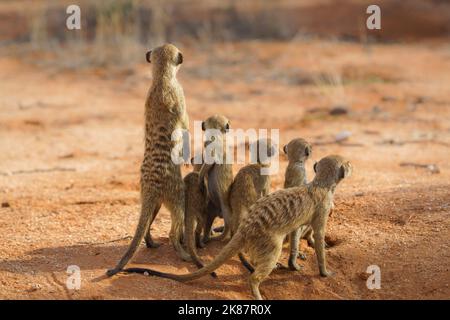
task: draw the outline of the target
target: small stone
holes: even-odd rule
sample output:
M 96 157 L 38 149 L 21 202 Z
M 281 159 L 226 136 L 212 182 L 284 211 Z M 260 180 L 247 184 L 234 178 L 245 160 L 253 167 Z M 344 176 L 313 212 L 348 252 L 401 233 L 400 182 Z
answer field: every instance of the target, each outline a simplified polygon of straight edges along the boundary
M 336 133 L 335 140 L 337 142 L 341 142 L 346 140 L 352 135 L 351 132 L 347 131 L 342 131 L 337 134 Z
M 329 112 L 330 115 L 335 116 L 345 115 L 348 114 L 348 108 L 345 106 L 334 106 Z

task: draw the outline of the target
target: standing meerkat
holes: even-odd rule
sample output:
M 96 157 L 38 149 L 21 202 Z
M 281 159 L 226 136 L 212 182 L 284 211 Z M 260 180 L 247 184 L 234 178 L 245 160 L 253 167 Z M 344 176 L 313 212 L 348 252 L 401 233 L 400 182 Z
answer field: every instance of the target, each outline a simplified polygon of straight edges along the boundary
M 185 199 L 186 203 L 185 210 L 185 237 L 187 250 L 196 266 L 201 269 L 204 266 L 197 253 L 196 247 L 205 247 L 201 237 L 204 232 L 206 220 L 208 219 L 207 204 L 208 199 L 206 193 L 200 188 L 200 180 L 198 171 L 200 170 L 199 164 L 193 166 L 193 171 L 186 175 L 183 180 L 185 184 Z M 214 272 L 210 273 L 214 277 L 218 277 Z M 193 159 L 191 159 L 191 163 L 193 163 Z
M 250 286 L 255 299 L 262 299 L 259 288 L 260 284 L 274 269 L 281 254 L 283 241 L 286 235 L 296 230 L 303 225 L 311 225 L 314 232 L 315 248 L 320 275 L 324 277 L 330 277 L 333 273 L 327 269 L 324 246 L 324 238 L 327 221 L 332 204 L 336 185 L 351 174 L 352 168 L 351 163 L 340 156 L 333 155 L 323 158 L 315 165 L 316 175 L 312 182 L 304 186 L 280 190 L 260 199 L 251 208 L 248 215 L 241 224 L 231 240 L 211 263 L 201 269 L 189 274 L 176 275 L 143 268 L 135 268 L 123 270 L 129 273 L 134 272 L 163 277 L 183 282 L 199 278 L 215 270 L 235 255 L 243 250 L 249 255 L 252 263 L 255 267 L 255 271 L 250 276 Z
M 312 146 L 305 140 L 301 138 L 297 138 L 292 140 L 282 148 L 287 157 L 289 162 L 285 172 L 285 177 L 284 188 L 298 187 L 307 184 L 307 178 L 306 174 L 305 163 L 312 154 Z M 290 241 L 290 254 L 288 262 L 289 268 L 292 270 L 300 270 L 300 267 L 297 263 L 297 256 L 300 256 L 301 259 L 305 259 L 305 255 L 298 252 L 299 240 L 302 238 L 306 238 L 309 242 L 312 238 L 312 233 L 311 226 L 307 226 L 305 225 L 291 233 L 289 237 Z
M 107 275 L 112 276 L 121 270 L 129 261 L 135 253 L 143 238 L 145 237 L 146 247 L 155 248 L 160 245 L 154 242 L 149 229 L 163 203 L 171 213 L 171 228 L 169 236 L 171 242 L 180 257 L 184 260 L 189 260 L 190 256 L 183 248 L 181 243 L 183 235 L 185 208 L 185 201 L 184 184 L 182 178 L 180 165 L 173 162 L 171 156 L 171 151 L 178 141 L 172 141 L 172 135 L 175 130 L 189 128 L 189 122 L 186 110 L 184 92 L 176 77 L 177 72 L 183 60 L 183 54 L 172 44 L 166 44 L 146 53 L 147 61 L 153 65 L 152 72 L 152 84 L 149 90 L 145 105 L 145 148 L 144 157 L 141 167 L 141 212 L 138 224 L 133 238 L 129 247 L 114 269 L 107 270 Z
M 211 140 L 205 142 L 205 150 L 212 142 L 222 150 L 213 150 L 213 152 L 218 151 L 222 154 L 212 154 L 215 160 L 219 160 L 219 163 L 204 163 L 199 173 L 201 187 L 206 187 L 208 198 L 208 204 L 207 208 L 208 212 L 207 219 L 205 225 L 203 241 L 205 244 L 209 241 L 214 218 L 218 215 L 224 219 L 225 225 L 225 229 L 220 237 L 221 239 L 226 235 L 230 225 L 229 189 L 233 179 L 232 164 L 228 164 L 226 160 L 227 156 L 226 143 L 226 134 L 230 128 L 229 120 L 225 117 L 220 115 L 214 115 L 202 122 L 202 131 L 215 130 L 218 137 L 212 132 Z M 215 141 L 216 138 L 222 141 Z

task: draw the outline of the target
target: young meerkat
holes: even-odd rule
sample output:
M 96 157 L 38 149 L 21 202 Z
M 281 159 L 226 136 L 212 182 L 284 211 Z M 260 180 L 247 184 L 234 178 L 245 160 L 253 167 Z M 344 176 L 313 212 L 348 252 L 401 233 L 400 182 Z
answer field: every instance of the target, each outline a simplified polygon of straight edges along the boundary
M 225 224 L 225 229 L 219 238 L 225 237 L 230 224 L 229 189 L 233 179 L 232 164 L 226 163 L 227 152 L 226 147 L 226 134 L 230 128 L 229 120 L 225 117 L 220 115 L 214 115 L 205 120 L 202 124 L 202 130 L 208 132 L 207 130 L 217 130 L 218 137 L 213 134 L 205 144 L 205 150 L 212 142 L 221 149 L 212 151 L 218 151 L 222 154 L 211 154 L 215 159 L 220 160 L 220 163 L 204 163 L 199 173 L 200 179 L 200 185 L 202 189 L 206 187 L 208 199 L 208 203 L 207 207 L 208 213 L 205 225 L 203 241 L 206 244 L 210 239 L 212 225 L 216 216 L 223 217 Z M 216 138 L 222 141 L 215 141 Z
M 307 184 L 307 179 L 306 174 L 305 163 L 312 154 L 312 146 L 305 140 L 301 138 L 297 138 L 292 140 L 282 148 L 287 157 L 289 162 L 285 172 L 285 177 L 284 188 L 298 187 Z M 306 259 L 305 254 L 298 252 L 299 240 L 302 238 L 306 238 L 309 242 L 312 238 L 312 233 L 311 226 L 304 225 L 290 234 L 289 237 L 291 250 L 288 262 L 289 268 L 292 270 L 298 270 L 301 268 L 297 263 L 297 259 L 298 255 L 302 259 Z
M 240 169 L 234 179 L 230 189 L 229 200 L 231 211 L 231 221 L 230 230 L 232 236 L 236 231 L 241 221 L 247 214 L 250 207 L 260 198 L 269 194 L 270 190 L 270 175 L 262 174 L 262 168 L 270 166 L 270 158 L 276 154 L 276 146 L 272 143 L 271 139 L 260 139 L 255 142 L 257 155 L 257 163 L 247 165 Z
M 141 167 L 141 212 L 138 224 L 131 243 L 129 247 L 114 269 L 107 270 L 107 275 L 112 276 L 121 270 L 129 261 L 135 253 L 143 238 L 145 237 L 146 247 L 155 248 L 159 246 L 151 237 L 150 228 L 162 204 L 166 206 L 171 215 L 171 228 L 169 236 L 171 242 L 180 257 L 184 260 L 189 260 L 190 256 L 183 248 L 181 243 L 183 235 L 185 210 L 184 185 L 182 178 L 180 165 L 173 162 L 171 158 L 171 152 L 177 141 L 172 141 L 171 137 L 175 129 L 189 129 L 189 122 L 186 110 L 184 93 L 182 87 L 176 79 L 176 74 L 183 60 L 183 54 L 173 44 L 166 44 L 146 53 L 147 61 L 153 65 L 152 72 L 152 84 L 148 93 L 145 105 L 145 148 L 144 157 Z
M 201 237 L 204 232 L 206 220 L 208 219 L 207 203 L 208 199 L 205 191 L 200 188 L 200 179 L 198 171 L 201 169 L 201 165 L 197 164 L 193 164 L 193 171 L 186 175 L 183 180 L 185 184 L 185 199 L 186 203 L 185 210 L 185 237 L 187 250 L 196 266 L 201 269 L 204 266 L 197 253 L 196 247 L 205 247 Z M 214 272 L 210 273 L 214 277 L 218 277 Z M 194 163 L 192 158 L 190 163 Z M 215 211 L 210 213 L 215 214 Z
M 270 190 L 270 175 L 263 174 L 263 168 L 270 166 L 270 158 L 276 154 L 276 147 L 269 138 L 256 140 L 254 143 L 256 147 L 257 163 L 247 165 L 240 169 L 235 177 L 230 189 L 229 200 L 231 211 L 231 221 L 230 230 L 232 236 L 236 232 L 242 220 L 246 217 L 251 206 L 260 198 L 269 194 Z M 251 273 L 255 270 L 245 258 L 243 254 L 239 252 L 239 257 L 242 263 Z
M 324 238 L 327 221 L 332 204 L 336 186 L 346 177 L 351 174 L 352 168 L 351 163 L 340 156 L 332 155 L 321 159 L 315 166 L 316 175 L 312 182 L 304 186 L 279 190 L 260 199 L 252 206 L 247 216 L 242 222 L 233 237 L 212 262 L 201 269 L 189 274 L 176 275 L 143 268 L 134 268 L 123 270 L 129 273 L 137 272 L 182 281 L 187 281 L 199 278 L 215 270 L 232 257 L 242 251 L 249 255 L 252 263 L 255 267 L 255 271 L 250 276 L 250 286 L 255 299 L 262 299 L 259 287 L 260 283 L 267 277 L 276 266 L 282 250 L 283 238 L 303 225 L 311 225 L 314 232 L 315 248 L 320 275 L 324 277 L 331 276 L 333 273 L 327 269 L 324 246 Z

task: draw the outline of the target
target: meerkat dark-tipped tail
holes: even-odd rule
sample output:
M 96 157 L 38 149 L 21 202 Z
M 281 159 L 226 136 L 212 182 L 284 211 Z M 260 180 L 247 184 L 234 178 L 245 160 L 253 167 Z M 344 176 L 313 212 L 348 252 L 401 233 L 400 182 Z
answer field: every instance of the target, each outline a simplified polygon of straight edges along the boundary
M 191 273 L 187 274 L 179 275 L 161 272 L 152 269 L 140 268 L 128 268 L 123 270 L 123 272 L 130 273 L 134 273 L 147 274 L 151 276 L 156 276 L 175 280 L 183 282 L 192 280 L 197 279 L 213 272 L 228 260 L 239 252 L 243 248 L 241 248 L 244 241 L 243 235 L 240 233 L 236 233 L 226 246 L 222 250 L 218 255 L 212 262 L 200 269 Z

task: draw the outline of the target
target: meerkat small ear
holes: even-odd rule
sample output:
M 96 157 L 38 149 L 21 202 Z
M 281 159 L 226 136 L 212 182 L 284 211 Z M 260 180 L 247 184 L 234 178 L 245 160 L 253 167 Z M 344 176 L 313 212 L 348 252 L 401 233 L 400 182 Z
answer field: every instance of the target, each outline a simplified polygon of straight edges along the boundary
M 313 166 L 314 172 L 317 173 L 317 167 L 316 169 L 317 165 L 317 162 L 315 162 Z
M 287 151 L 287 146 L 286 144 L 283 148 L 283 151 L 286 155 L 288 150 Z
M 205 126 L 205 122 L 203 120 L 202 125 L 202 130 L 205 131 L 206 130 Z
M 178 63 L 176 64 L 182 64 L 183 62 L 183 55 L 180 51 L 178 54 Z
M 309 157 L 310 156 L 312 152 L 312 148 L 309 146 L 308 145 L 305 149 L 305 153 L 306 157 Z
M 152 51 L 151 50 L 147 52 L 146 55 L 146 61 L 149 63 L 151 63 L 151 53 Z
M 230 129 L 230 126 L 229 121 L 225 126 L 225 130 L 227 133 Z
M 339 180 L 341 180 L 345 178 L 346 176 L 346 170 L 344 166 L 345 165 L 341 165 L 341 167 L 339 169 L 339 177 L 338 175 Z

